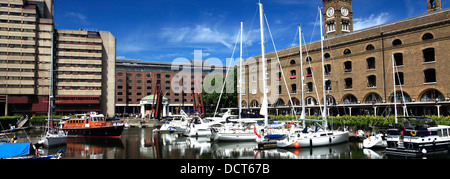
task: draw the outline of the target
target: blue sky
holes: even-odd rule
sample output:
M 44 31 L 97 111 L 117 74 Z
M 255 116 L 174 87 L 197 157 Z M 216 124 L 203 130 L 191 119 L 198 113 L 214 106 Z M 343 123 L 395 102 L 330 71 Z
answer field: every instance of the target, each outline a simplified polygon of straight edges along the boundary
M 126 0 L 55 0 L 55 23 L 57 29 L 77 29 L 109 31 L 117 38 L 117 58 L 138 59 L 149 61 L 171 62 L 178 57 L 194 59 L 194 50 L 203 50 L 203 60 L 210 58 L 218 58 L 223 61 L 231 57 L 240 26 L 240 21 L 244 22 L 244 35 L 245 41 L 244 58 L 260 54 L 259 33 L 259 18 L 257 12 L 257 0 Z M 302 25 L 306 42 L 319 39 L 319 26 L 315 26 L 317 17 L 317 7 L 322 5 L 322 0 L 262 0 L 277 49 L 286 48 L 299 43 L 296 34 L 298 25 Z M 426 0 L 353 0 L 354 25 L 356 30 L 394 21 L 426 13 Z M 270 38 L 266 34 L 267 44 L 267 51 L 274 51 Z M 448 8 L 448 4 L 443 1 L 443 8 Z M 238 57 L 240 51 L 236 51 L 234 58 Z

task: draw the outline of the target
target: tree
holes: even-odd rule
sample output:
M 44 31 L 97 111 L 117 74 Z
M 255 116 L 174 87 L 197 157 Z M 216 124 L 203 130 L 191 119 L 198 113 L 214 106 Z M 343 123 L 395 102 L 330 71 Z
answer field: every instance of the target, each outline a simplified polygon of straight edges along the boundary
M 224 79 L 223 74 L 216 73 L 207 75 L 204 80 L 202 91 L 203 100 L 205 108 L 207 113 L 214 113 L 217 106 L 217 103 L 219 99 L 221 90 L 222 90 L 224 82 L 226 81 L 225 86 L 219 106 L 219 108 L 227 108 L 238 107 L 237 84 L 237 68 L 235 67 L 233 71 L 230 73 L 226 79 Z M 216 80 L 223 80 L 223 83 L 218 83 L 216 86 Z

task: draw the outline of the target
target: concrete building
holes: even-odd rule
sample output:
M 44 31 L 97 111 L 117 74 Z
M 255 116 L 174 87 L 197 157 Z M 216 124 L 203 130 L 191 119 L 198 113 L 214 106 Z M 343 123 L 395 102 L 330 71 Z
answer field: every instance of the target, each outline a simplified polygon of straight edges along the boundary
M 110 117 L 114 114 L 114 97 L 112 92 L 114 88 L 115 54 L 115 38 L 110 32 L 92 32 L 81 30 L 70 30 L 54 29 L 53 14 L 53 0 L 0 0 L 0 115 L 10 115 L 24 113 L 34 114 L 39 113 L 46 113 L 48 109 L 51 65 L 53 61 L 54 76 L 53 89 L 55 97 L 54 110 L 58 113 L 73 113 L 93 111 L 101 112 Z
M 357 31 L 353 31 L 352 15 L 354 10 L 351 6 L 351 0 L 323 0 L 324 6 L 324 33 L 326 37 L 324 43 L 324 50 L 327 100 L 330 106 L 330 115 L 359 115 L 367 114 L 386 115 L 393 114 L 394 90 L 394 82 L 392 56 L 395 60 L 397 99 L 399 114 L 404 114 L 405 110 L 411 115 L 448 115 L 450 111 L 450 86 L 448 82 L 450 63 L 448 59 L 450 55 L 448 48 L 450 44 L 450 9 L 441 9 L 441 1 L 423 1 L 423 5 L 428 7 L 428 13 L 421 15 Z M 313 115 L 320 115 L 320 104 L 323 104 L 322 79 L 321 47 L 320 40 L 306 44 L 307 48 L 303 48 L 303 62 L 300 62 L 299 45 L 278 51 L 280 64 L 274 52 L 267 53 L 270 113 L 289 114 L 291 104 L 288 95 L 288 91 L 294 104 L 299 113 L 301 102 L 300 63 L 304 65 L 305 86 L 304 86 L 307 109 L 306 113 Z M 262 77 L 261 54 L 248 59 L 244 63 L 244 76 L 245 92 L 242 103 L 244 107 L 254 111 L 259 111 L 263 96 L 261 86 Z M 286 77 L 288 90 L 282 79 L 282 74 Z M 283 74 L 278 70 L 281 64 Z

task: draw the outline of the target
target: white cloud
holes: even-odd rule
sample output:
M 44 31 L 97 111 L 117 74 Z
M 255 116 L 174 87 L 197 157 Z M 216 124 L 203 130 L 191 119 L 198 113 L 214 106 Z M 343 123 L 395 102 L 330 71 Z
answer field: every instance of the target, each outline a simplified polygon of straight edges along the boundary
M 71 17 L 75 18 L 78 22 L 84 24 L 88 24 L 89 22 L 87 20 L 87 16 L 84 15 L 80 13 L 72 12 L 67 12 L 65 15 L 65 17 Z
M 354 21 L 354 31 L 355 31 L 371 27 L 387 23 L 390 19 L 391 17 L 389 13 L 386 13 L 384 12 L 377 15 L 373 14 L 369 15 L 371 16 L 367 18 L 355 18 Z
M 197 25 L 195 28 L 189 27 L 185 27 L 177 29 L 173 28 L 174 27 L 168 28 L 163 28 L 160 37 L 170 42 L 175 43 L 183 43 L 206 44 L 212 44 L 219 43 L 225 46 L 231 50 L 234 46 L 233 46 L 235 38 L 234 35 L 230 35 L 226 33 L 220 32 L 215 29 L 201 25 Z

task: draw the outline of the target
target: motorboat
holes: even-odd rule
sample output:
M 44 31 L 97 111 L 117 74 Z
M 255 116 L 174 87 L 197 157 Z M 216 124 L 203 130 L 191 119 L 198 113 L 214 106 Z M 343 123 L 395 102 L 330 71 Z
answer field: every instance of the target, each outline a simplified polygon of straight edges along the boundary
M 92 112 L 88 114 L 79 114 L 76 119 L 72 119 L 68 120 L 64 123 L 63 130 L 67 133 L 69 137 L 83 137 L 106 138 L 120 138 L 124 127 L 123 123 L 119 123 L 107 122 L 103 114 L 99 114 L 96 112 Z
M 209 136 L 211 135 L 210 126 L 211 125 L 215 124 L 216 123 L 212 123 L 197 116 L 194 116 L 187 124 L 187 126 L 185 131 L 183 134 L 184 136 L 193 137 L 200 137 Z
M 433 120 L 429 118 L 425 117 L 399 117 L 399 120 L 403 120 L 401 124 L 397 125 L 397 128 L 393 129 L 389 129 L 387 132 L 387 144 L 386 153 L 390 155 L 413 156 L 417 156 L 434 154 L 445 153 L 449 151 L 450 145 L 450 138 L 449 134 L 450 126 L 439 125 Z
M 322 130 L 315 132 L 310 132 L 306 129 L 302 131 L 297 130 L 287 137 L 285 139 L 277 141 L 277 146 L 280 148 L 300 148 L 317 147 L 321 146 L 334 145 L 347 142 L 349 141 L 349 135 L 348 131 L 334 131 Z
M 381 133 L 373 136 L 370 136 L 367 138 L 363 140 L 363 147 L 366 148 L 383 148 L 387 147 L 386 135 Z
M 240 121 L 242 122 L 234 123 L 235 122 L 228 123 L 219 127 L 211 127 L 211 141 L 218 141 L 216 142 L 224 141 L 235 142 L 252 141 L 256 141 L 257 137 L 257 136 L 254 132 L 256 128 L 257 124 L 257 121 Z

